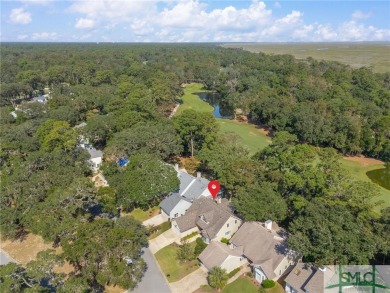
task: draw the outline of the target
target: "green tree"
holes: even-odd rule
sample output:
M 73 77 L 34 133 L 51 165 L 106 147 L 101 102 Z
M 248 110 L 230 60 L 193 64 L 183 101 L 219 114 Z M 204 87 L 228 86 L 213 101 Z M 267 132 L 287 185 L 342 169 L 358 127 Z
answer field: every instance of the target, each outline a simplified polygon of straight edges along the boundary
M 263 183 L 260 185 L 256 185 L 244 188 L 233 198 L 232 203 L 238 213 L 242 215 L 246 221 L 263 221 L 270 219 L 277 221 L 284 220 L 287 214 L 287 205 L 282 196 L 273 190 L 271 184 L 267 183 Z
M 108 177 L 111 186 L 117 190 L 118 202 L 124 209 L 129 210 L 135 207 L 147 207 L 151 204 L 155 204 L 157 199 L 159 199 L 161 195 L 166 194 L 176 189 L 179 185 L 179 181 L 176 172 L 173 167 L 161 161 L 153 155 L 147 154 L 138 154 L 129 158 L 129 162 L 124 169 L 114 175 Z
M 207 244 L 201 239 L 203 238 L 197 238 L 196 241 L 196 245 L 194 251 L 194 253 L 196 257 L 200 255 L 202 252 L 207 246 Z
M 52 151 L 56 149 L 63 149 L 68 151 L 73 150 L 75 146 L 77 141 L 76 132 L 70 126 L 68 122 L 64 121 L 58 121 L 49 119 L 40 125 L 37 131 L 36 135 L 41 144 L 44 151 Z
M 210 286 L 217 289 L 219 293 L 224 286 L 226 286 L 228 278 L 228 274 L 227 274 L 226 270 L 219 267 L 213 267 L 209 272 L 208 279 Z
M 141 278 L 145 269 L 145 264 L 143 260 L 140 256 L 141 248 L 147 244 L 147 229 L 131 217 L 122 217 L 115 221 L 103 219 L 93 221 L 80 224 L 73 234 L 67 236 L 61 242 L 64 252 L 64 256 L 75 268 L 76 272 L 76 276 L 80 276 L 85 280 L 91 288 L 98 288 L 102 289 L 104 285 L 116 285 L 126 288 L 134 288 Z
M 370 221 L 363 219 L 356 218 L 350 211 L 348 207 L 338 204 L 327 204 L 320 200 L 313 200 L 306 208 L 303 213 L 294 220 L 289 227 L 290 235 L 288 242 L 290 248 L 300 252 L 304 255 L 304 261 L 313 262 L 319 265 L 335 263 L 337 261 L 341 264 L 368 264 L 369 260 L 372 259 L 377 250 L 378 241 L 377 240 L 378 236 L 373 233 L 373 229 Z
M 195 153 L 200 151 L 204 147 L 208 147 L 214 143 L 216 139 L 216 135 L 218 131 L 218 126 L 215 119 L 211 113 L 198 112 L 194 110 L 186 110 L 180 115 L 174 117 L 174 123 L 176 128 L 184 143 L 185 149 L 193 157 Z
M 191 246 L 191 244 L 187 241 L 189 240 L 182 240 L 178 251 L 177 252 L 177 258 L 181 261 L 188 261 L 194 259 L 194 251 Z
M 183 149 L 181 140 L 173 126 L 173 125 L 167 122 L 163 124 L 164 123 L 137 126 L 127 129 L 115 134 L 113 138 L 111 139 L 107 149 L 108 156 L 111 154 L 117 157 L 125 156 L 129 157 L 137 153 L 146 153 L 155 155 L 162 160 L 166 160 L 172 156 L 179 156 Z

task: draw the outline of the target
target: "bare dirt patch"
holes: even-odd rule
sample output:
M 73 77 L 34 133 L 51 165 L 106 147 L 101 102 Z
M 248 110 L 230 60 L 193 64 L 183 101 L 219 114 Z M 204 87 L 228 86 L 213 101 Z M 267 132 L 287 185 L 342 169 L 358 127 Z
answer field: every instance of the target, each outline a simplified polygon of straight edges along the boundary
M 363 156 L 353 156 L 349 157 L 343 157 L 345 160 L 357 162 L 364 166 L 377 165 L 381 165 L 385 163 L 381 161 L 376 159 L 371 158 L 367 158 Z
M 110 293 L 122 293 L 126 290 L 118 286 L 114 286 L 106 285 L 105 288 L 105 292 Z
M 0 247 L 16 261 L 22 265 L 26 265 L 27 263 L 36 259 L 39 252 L 49 249 L 54 249 L 57 254 L 62 254 L 62 247 L 53 248 L 51 243 L 46 243 L 41 236 L 29 233 L 25 239 L 21 241 L 17 240 L 16 241 L 6 240 L 0 240 Z M 54 270 L 57 272 L 65 273 L 67 274 L 73 271 L 73 266 L 65 261 L 64 265 L 60 267 L 56 267 Z

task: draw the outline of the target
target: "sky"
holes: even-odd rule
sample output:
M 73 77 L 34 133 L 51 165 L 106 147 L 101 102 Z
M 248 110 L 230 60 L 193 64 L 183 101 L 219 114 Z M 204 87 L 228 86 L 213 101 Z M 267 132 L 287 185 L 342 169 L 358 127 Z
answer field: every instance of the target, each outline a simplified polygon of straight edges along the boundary
M 130 0 L 81 0 L 75 1 L 45 0 L 1 1 L 1 28 L 0 41 L 5 42 L 327 42 L 350 41 L 390 41 L 390 1 L 296 1 L 290 0 L 250 1 L 238 0 L 234 1 L 170 0 L 144 0 L 140 1 Z

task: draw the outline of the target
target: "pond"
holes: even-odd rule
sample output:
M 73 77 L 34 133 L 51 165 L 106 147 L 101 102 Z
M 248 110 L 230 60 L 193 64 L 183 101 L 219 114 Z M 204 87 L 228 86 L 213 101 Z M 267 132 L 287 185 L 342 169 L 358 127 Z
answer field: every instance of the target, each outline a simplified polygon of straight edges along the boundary
M 366 172 L 366 174 L 371 180 L 373 182 L 389 190 L 390 190 L 390 169 L 388 168 L 381 168 L 383 169 L 378 169 Z
M 198 95 L 200 99 L 208 103 L 214 108 L 212 113 L 215 118 L 220 118 L 229 119 L 233 117 L 233 109 L 228 106 L 221 101 L 220 99 L 220 95 L 217 93 L 210 93 L 202 92 L 200 93 L 196 93 L 196 95 Z

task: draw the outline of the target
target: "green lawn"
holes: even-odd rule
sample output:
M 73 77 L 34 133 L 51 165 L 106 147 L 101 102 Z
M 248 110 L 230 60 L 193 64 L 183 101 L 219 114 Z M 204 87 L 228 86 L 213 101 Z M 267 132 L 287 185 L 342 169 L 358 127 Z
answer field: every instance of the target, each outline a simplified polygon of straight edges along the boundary
M 241 139 L 242 144 L 247 147 L 252 155 L 259 151 L 263 149 L 271 143 L 271 138 L 260 132 L 256 125 L 252 124 L 241 123 L 233 120 L 223 119 L 217 119 L 220 126 L 220 130 L 225 133 L 232 132 L 238 135 Z
M 356 179 L 369 182 L 373 182 L 367 177 L 366 172 L 377 169 L 379 169 L 383 168 L 383 164 L 365 166 L 357 162 L 356 162 L 343 159 L 341 161 L 342 166 L 346 169 L 351 176 Z M 381 206 L 377 206 L 376 209 L 379 210 L 384 207 L 390 206 L 390 190 L 388 190 L 378 185 L 376 185 L 380 187 L 381 192 L 379 197 L 374 199 L 377 201 L 378 200 L 383 200 L 385 205 Z
M 165 222 L 158 226 L 160 226 L 160 227 L 156 232 L 151 234 L 152 235 L 149 235 L 148 239 L 150 240 L 155 238 L 171 228 L 171 223 L 172 222 L 168 221 L 166 222 Z
M 159 213 L 159 207 L 157 206 L 153 207 L 152 207 L 146 211 L 143 210 L 138 208 L 134 209 L 130 214 L 126 214 L 132 216 L 137 220 L 141 222 L 142 222 L 150 218 L 151 218 Z
M 217 120 L 222 133 L 232 132 L 238 135 L 241 139 L 242 144 L 248 148 L 251 155 L 264 148 L 272 142 L 269 137 L 262 133 L 260 133 L 256 125 L 243 123 L 227 119 L 218 119 Z M 193 93 L 200 92 L 204 92 L 202 84 L 190 84 L 184 88 L 184 94 L 182 97 L 183 104 L 178 108 L 176 115 L 178 115 L 183 111 L 187 109 L 193 109 L 202 112 L 213 112 L 213 107 L 209 104 L 200 99 L 199 97 Z
M 222 291 L 222 293 L 236 293 L 240 292 L 251 293 L 258 293 L 258 291 L 257 287 L 248 280 L 240 277 L 240 278 L 224 287 L 224 288 Z
M 204 101 L 200 99 L 198 95 L 194 93 L 201 92 L 207 92 L 207 90 L 204 90 L 202 84 L 195 83 L 187 85 L 184 89 L 184 95 L 180 98 L 182 99 L 182 103 L 179 107 L 175 115 L 178 115 L 185 110 L 189 109 L 193 109 L 202 112 L 211 112 L 213 111 L 213 107 L 211 105 Z
M 165 247 L 157 252 L 155 256 L 163 272 L 167 278 L 169 282 L 175 282 L 181 279 L 189 274 L 199 268 L 199 265 L 197 260 L 188 261 L 184 262 L 180 262 L 176 257 L 178 249 L 178 245 L 172 244 Z M 189 245 L 194 249 L 197 242 L 193 242 Z

